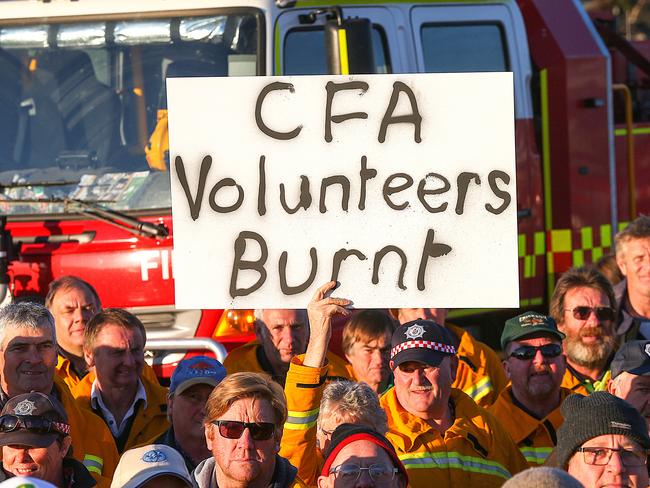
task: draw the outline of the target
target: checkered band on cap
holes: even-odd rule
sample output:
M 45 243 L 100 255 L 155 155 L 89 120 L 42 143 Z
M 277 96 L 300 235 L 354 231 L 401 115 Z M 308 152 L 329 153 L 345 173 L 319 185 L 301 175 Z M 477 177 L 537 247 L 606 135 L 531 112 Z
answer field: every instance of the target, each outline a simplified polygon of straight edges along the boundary
M 432 341 L 422 340 L 411 340 L 397 345 L 391 349 L 391 357 L 395 357 L 398 353 L 408 349 L 419 348 L 431 349 L 440 352 L 452 355 L 456 355 L 456 350 L 454 346 Z

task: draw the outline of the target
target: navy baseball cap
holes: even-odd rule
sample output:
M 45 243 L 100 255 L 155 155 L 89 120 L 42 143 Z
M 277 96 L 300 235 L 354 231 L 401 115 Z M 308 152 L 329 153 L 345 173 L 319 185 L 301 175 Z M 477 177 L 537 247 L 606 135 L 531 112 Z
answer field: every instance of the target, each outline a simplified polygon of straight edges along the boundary
M 196 384 L 205 384 L 213 386 L 217 386 L 225 377 L 227 373 L 225 368 L 218 360 L 205 356 L 197 356 L 191 358 L 185 359 L 179 362 L 172 375 L 169 390 L 169 394 L 180 394 L 188 388 Z
M 390 366 L 393 370 L 401 364 L 410 361 L 414 361 L 433 366 L 438 366 L 445 357 L 455 355 L 456 351 L 451 333 L 444 327 L 430 320 L 414 320 L 406 323 L 396 329 L 393 334 L 391 344 Z
M 617 352 L 611 364 L 611 377 L 614 378 L 624 372 L 640 376 L 646 376 L 650 375 L 650 341 L 645 340 L 639 341 L 630 341 L 623 344 Z

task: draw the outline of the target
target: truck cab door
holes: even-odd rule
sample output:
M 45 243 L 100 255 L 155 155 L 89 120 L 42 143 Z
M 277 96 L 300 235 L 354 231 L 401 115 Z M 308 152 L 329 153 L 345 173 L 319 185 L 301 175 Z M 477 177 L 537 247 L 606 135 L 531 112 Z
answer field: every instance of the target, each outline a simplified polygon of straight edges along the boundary
M 275 26 L 276 32 L 275 39 L 280 41 L 275 50 L 274 75 L 323 75 L 328 73 L 323 26 L 326 20 L 323 15 L 318 15 L 314 23 L 306 23 L 303 17 L 315 9 L 294 9 L 283 13 L 279 16 Z M 399 48 L 396 27 L 396 21 L 392 9 L 380 7 L 361 7 L 349 8 L 342 8 L 344 18 L 355 17 L 366 18 L 370 20 L 372 24 L 373 49 L 375 61 L 375 72 L 379 74 L 384 73 L 404 72 L 406 64 Z
M 519 10 L 513 1 L 498 4 L 470 5 L 416 5 L 411 8 L 410 15 L 414 37 L 417 68 L 418 72 L 482 72 L 509 71 L 513 73 L 515 105 L 515 120 L 517 175 L 517 195 L 520 272 L 520 294 L 522 306 L 541 305 L 544 294 L 545 261 L 543 193 L 540 157 L 536 142 L 531 89 L 532 71 L 524 22 Z

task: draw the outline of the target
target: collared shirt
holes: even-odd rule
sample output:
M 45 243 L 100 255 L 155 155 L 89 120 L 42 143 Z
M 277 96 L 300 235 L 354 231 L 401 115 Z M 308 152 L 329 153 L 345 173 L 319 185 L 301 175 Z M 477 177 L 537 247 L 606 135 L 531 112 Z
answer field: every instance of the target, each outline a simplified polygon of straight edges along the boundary
M 561 386 L 570 390 L 574 393 L 579 393 L 586 396 L 595 391 L 607 391 L 607 387 L 611 377 L 610 365 L 613 358 L 613 354 L 608 360 L 605 369 L 602 371 L 597 380 L 593 380 L 588 377 L 583 375 L 568 364 L 563 378 Z
M 94 410 L 100 411 L 114 437 L 119 437 L 123 432 L 127 425 L 129 420 L 135 413 L 136 406 L 140 400 L 143 402 L 143 408 L 146 408 L 147 404 L 147 399 L 145 389 L 142 381 L 138 380 L 138 388 L 134 400 L 130 406 L 124 417 L 119 425 L 111 411 L 106 407 L 96 382 L 98 381 L 94 380 L 91 389 L 91 405 Z

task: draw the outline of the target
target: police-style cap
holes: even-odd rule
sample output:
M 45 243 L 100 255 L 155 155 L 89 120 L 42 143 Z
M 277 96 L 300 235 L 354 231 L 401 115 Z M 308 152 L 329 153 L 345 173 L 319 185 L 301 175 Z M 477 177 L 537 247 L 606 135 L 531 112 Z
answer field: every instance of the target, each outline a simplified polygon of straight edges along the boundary
M 197 356 L 191 358 L 185 359 L 179 362 L 172 375 L 169 390 L 169 394 L 181 394 L 190 387 L 197 384 L 205 384 L 215 387 L 226 377 L 226 368 L 218 360 L 205 356 Z
M 406 323 L 396 329 L 392 335 L 390 368 L 394 369 L 402 363 L 410 361 L 417 361 L 432 366 L 438 366 L 446 356 L 456 355 L 456 350 L 451 333 L 444 327 L 430 320 L 414 320 Z
M 154 444 L 128 450 L 122 455 L 116 468 L 110 488 L 137 488 L 157 477 L 164 476 L 172 476 L 184 481 L 187 486 L 192 487 L 191 478 L 182 455 L 174 449 L 166 445 Z
M 38 392 L 32 392 L 15 396 L 7 401 L 0 414 L 0 445 L 19 445 L 35 447 L 48 447 L 59 437 L 69 435 L 70 428 L 64 408 L 55 397 Z
M 640 341 L 630 341 L 623 344 L 616 354 L 611 364 L 611 377 L 614 378 L 620 374 L 625 372 L 640 376 L 650 376 L 650 341 L 646 340 Z
M 510 319 L 505 322 L 505 326 L 501 336 L 501 346 L 504 350 L 508 344 L 515 340 L 522 339 L 534 335 L 550 335 L 562 341 L 566 336 L 557 329 L 557 325 L 555 321 L 552 317 L 534 312 L 529 311 Z

